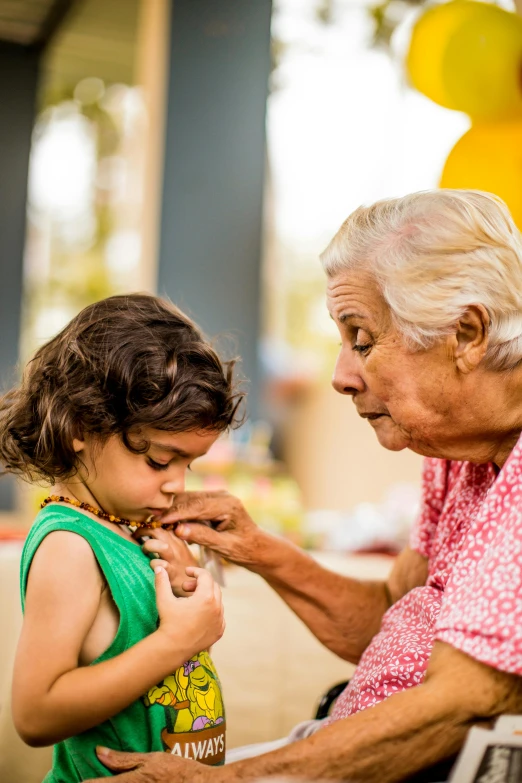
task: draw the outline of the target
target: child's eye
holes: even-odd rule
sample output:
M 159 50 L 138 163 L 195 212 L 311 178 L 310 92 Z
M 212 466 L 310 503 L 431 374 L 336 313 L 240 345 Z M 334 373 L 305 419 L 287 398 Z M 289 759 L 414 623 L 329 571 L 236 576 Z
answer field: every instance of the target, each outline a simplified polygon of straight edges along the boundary
M 164 464 L 162 463 L 155 462 L 152 458 L 148 457 L 147 461 L 148 461 L 149 466 L 153 469 L 158 471 L 165 470 L 169 467 L 169 463 Z

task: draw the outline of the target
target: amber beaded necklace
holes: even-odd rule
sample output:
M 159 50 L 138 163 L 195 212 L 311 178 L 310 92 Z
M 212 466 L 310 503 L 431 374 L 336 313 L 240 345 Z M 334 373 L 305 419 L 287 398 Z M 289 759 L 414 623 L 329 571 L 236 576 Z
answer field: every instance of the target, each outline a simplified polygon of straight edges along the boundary
M 152 515 L 144 522 L 138 522 L 116 516 L 103 511 L 87 503 L 69 497 L 54 495 L 50 495 L 42 501 L 40 507 L 43 508 L 51 502 L 60 502 L 67 503 L 79 508 L 87 511 L 107 521 L 117 525 L 123 525 L 131 527 L 144 528 L 152 529 L 161 527 L 168 530 L 172 530 L 176 528 L 178 523 L 162 523 L 154 518 Z

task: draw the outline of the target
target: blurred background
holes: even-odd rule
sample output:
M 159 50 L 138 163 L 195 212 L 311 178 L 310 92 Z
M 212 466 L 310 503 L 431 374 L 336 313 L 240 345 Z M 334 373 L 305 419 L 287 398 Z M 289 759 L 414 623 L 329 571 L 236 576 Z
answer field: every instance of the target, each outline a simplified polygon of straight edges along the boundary
M 325 282 L 317 257 L 349 213 L 360 204 L 433 187 L 474 187 L 499 193 L 522 226 L 522 19 L 511 0 L 495 4 L 462 0 L 446 3 L 397 0 L 91 0 L 0 0 L 0 380 L 7 390 L 35 349 L 55 334 L 85 305 L 112 294 L 143 290 L 167 296 L 194 317 L 225 355 L 241 355 L 240 371 L 249 391 L 246 425 L 218 443 L 190 477 L 190 488 L 228 488 L 243 499 L 258 523 L 295 541 L 337 569 L 379 578 L 390 570 L 391 556 L 404 545 L 417 510 L 420 457 L 411 453 L 388 453 L 379 446 L 371 429 L 329 385 L 339 341 L 323 302 Z M 225 683 L 248 692 L 254 659 L 258 682 L 247 706 L 239 693 L 228 717 L 242 719 L 231 744 L 274 737 L 308 715 L 321 688 L 346 675 L 347 665 L 326 655 L 255 577 L 231 570 L 228 591 L 230 640 L 221 642 L 216 655 Z M 0 588 L 11 595 L 20 545 L 46 489 L 20 487 L 5 477 L 0 482 Z M 0 698 L 0 745 L 13 742 L 4 701 Z M 21 619 L 14 603 L 9 618 L 13 645 Z M 24 781 L 23 772 L 10 767 L 3 780 Z M 0 662 L 8 673 L 12 643 Z

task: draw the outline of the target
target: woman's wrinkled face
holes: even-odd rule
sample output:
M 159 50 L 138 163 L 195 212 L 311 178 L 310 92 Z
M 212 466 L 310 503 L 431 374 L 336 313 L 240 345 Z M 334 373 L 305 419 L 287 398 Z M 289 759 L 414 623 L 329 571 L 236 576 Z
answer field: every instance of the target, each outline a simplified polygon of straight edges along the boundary
M 361 271 L 339 273 L 328 281 L 327 292 L 328 309 L 339 330 L 342 340 L 333 378 L 333 386 L 340 393 L 352 396 L 358 414 L 369 421 L 376 433 L 379 441 L 385 448 L 396 451 L 409 448 L 421 454 L 439 456 L 441 452 L 441 445 L 452 441 L 459 423 L 459 379 L 454 362 L 445 342 L 423 351 L 413 351 L 407 347 L 392 322 L 389 309 L 372 277 Z

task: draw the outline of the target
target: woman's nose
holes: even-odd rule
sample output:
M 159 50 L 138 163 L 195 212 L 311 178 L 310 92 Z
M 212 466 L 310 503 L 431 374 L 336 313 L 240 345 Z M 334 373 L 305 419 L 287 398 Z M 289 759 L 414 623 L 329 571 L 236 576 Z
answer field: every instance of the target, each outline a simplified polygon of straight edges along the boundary
M 337 392 L 346 395 L 352 395 L 364 391 L 365 385 L 358 368 L 359 361 L 357 356 L 351 354 L 350 350 L 342 349 L 338 357 L 334 370 L 332 381 L 332 385 Z

